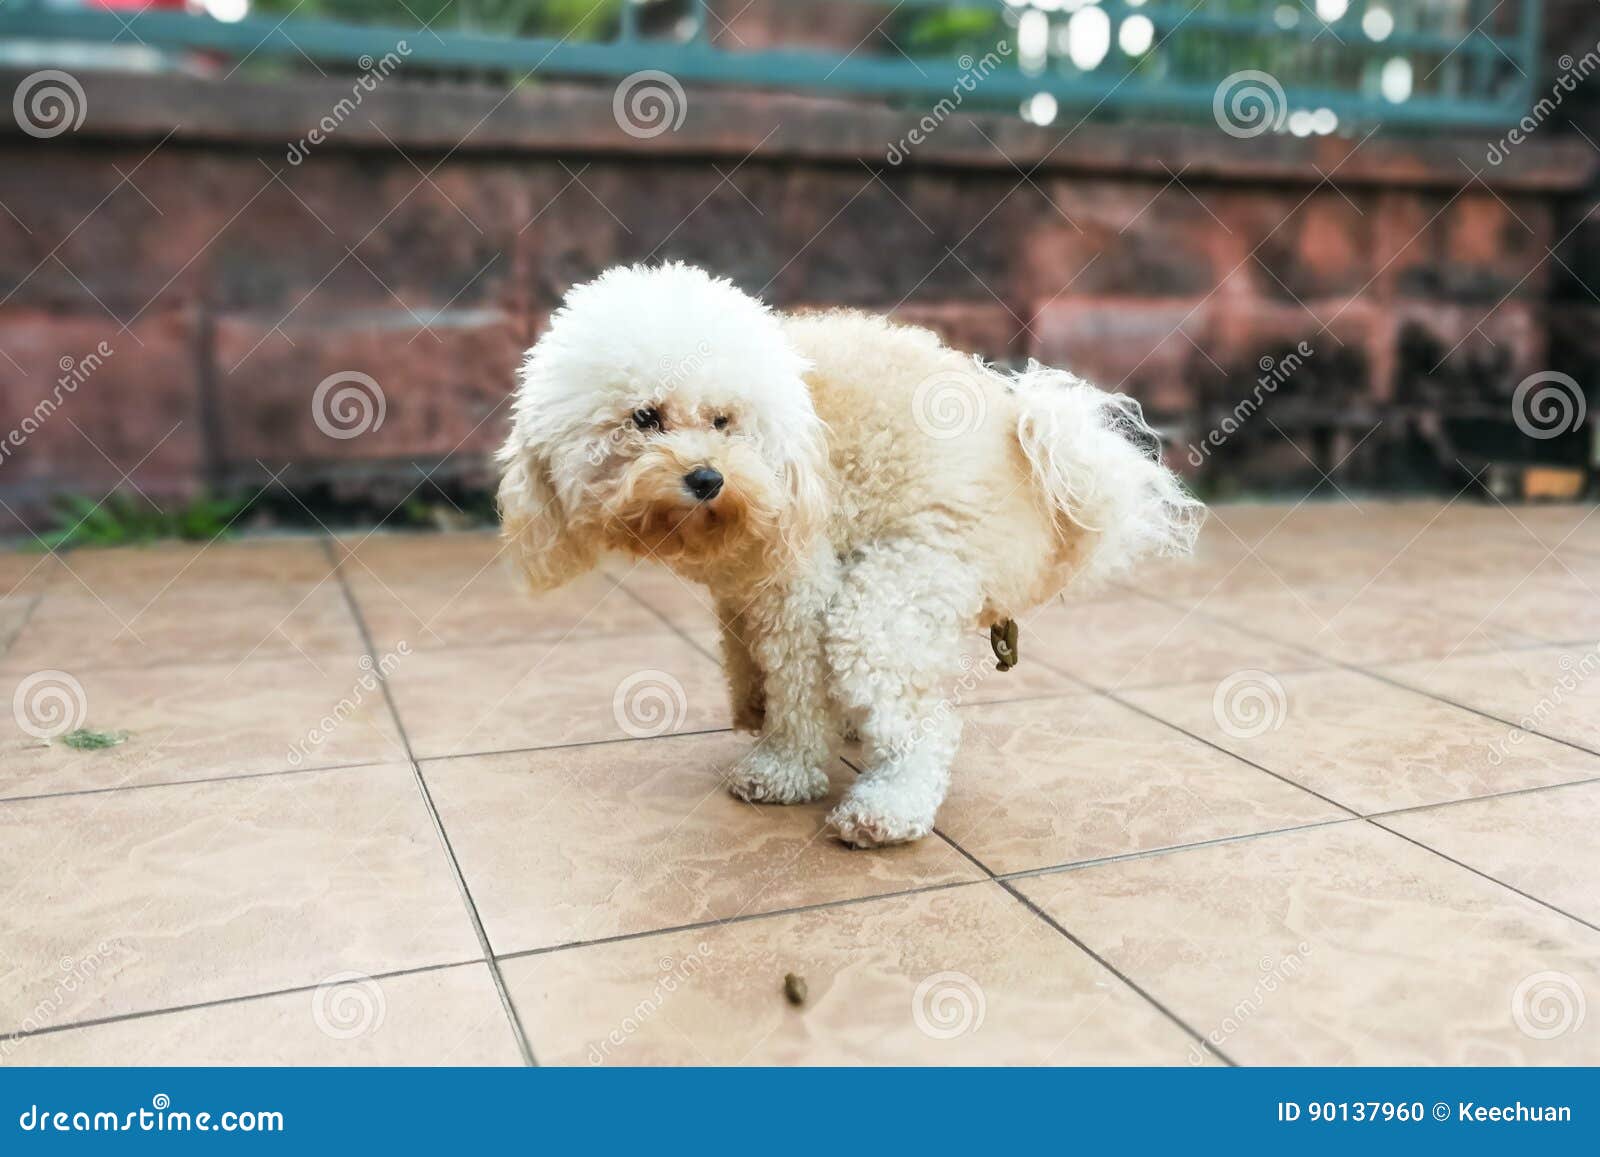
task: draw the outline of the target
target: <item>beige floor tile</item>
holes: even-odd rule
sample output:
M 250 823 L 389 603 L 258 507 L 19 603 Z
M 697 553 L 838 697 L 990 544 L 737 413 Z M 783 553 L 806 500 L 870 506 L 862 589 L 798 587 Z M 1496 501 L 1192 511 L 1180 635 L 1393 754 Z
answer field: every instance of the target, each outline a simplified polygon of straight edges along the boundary
M 1322 586 L 1244 594 L 1218 594 L 1196 604 L 1206 614 L 1282 642 L 1311 650 L 1341 663 L 1372 664 L 1459 653 L 1475 653 L 1530 645 L 1532 639 L 1428 603 L 1426 591 L 1398 583 L 1379 583 L 1368 587 Z
M 0 805 L 0 1012 L 0 1033 L 13 1032 L 43 1007 L 54 1025 L 322 983 L 339 971 L 373 973 L 473 959 L 480 950 L 449 865 L 408 766 L 385 766 L 12 802 Z
M 359 656 L 365 649 L 342 588 L 331 577 L 317 587 L 282 587 L 248 584 L 229 591 L 225 583 L 190 592 L 167 591 L 152 600 L 110 592 L 104 599 L 71 592 L 44 596 L 9 648 L 5 661 L 9 666 L 58 667 L 91 663 L 112 668 L 200 662 L 237 663 L 252 659 L 298 656 Z
M 637 563 L 633 560 L 617 559 L 607 567 L 607 573 L 613 576 L 642 601 L 679 629 L 687 631 L 717 630 L 718 622 L 711 596 L 705 588 L 680 578 L 663 566 L 650 562 Z
M 1351 823 L 1085 868 L 1021 881 L 1018 886 L 1089 946 L 1245 1064 L 1593 1064 L 1600 1060 L 1600 1037 L 1586 1024 L 1542 1039 L 1519 1028 L 1519 1021 L 1541 1032 L 1542 990 L 1600 994 L 1600 934 L 1366 823 Z
M 996 872 L 1005 873 L 1335 819 L 1347 814 L 1307 793 L 1140 714 L 1097 696 L 981 707 L 965 713 L 966 729 L 954 771 L 952 793 L 939 815 L 939 828 Z
M 1600 783 L 1587 783 L 1440 807 L 1383 818 L 1380 823 L 1591 923 L 1600 924 Z
M 1428 585 L 1428 597 L 1436 605 L 1475 623 L 1480 621 L 1536 639 L 1563 643 L 1600 637 L 1600 556 L 1588 556 L 1564 549 L 1554 557 L 1527 561 L 1469 578 L 1451 576 Z
M 56 557 L 41 548 L 37 550 L 0 549 L 0 599 L 20 598 L 39 594 L 63 573 Z
M 102 549 L 98 548 L 70 550 L 60 557 L 60 571 L 51 584 L 52 593 L 148 600 L 170 593 L 186 596 L 219 588 L 230 590 L 248 586 L 310 588 L 325 579 L 334 570 L 323 539 L 309 536 L 288 538 L 226 539 L 200 543 L 164 543 Z
M 391 649 L 404 639 L 413 648 L 534 641 L 558 642 L 570 636 L 580 638 L 600 634 L 660 633 L 664 628 L 660 619 L 606 576 L 594 572 L 558 590 L 537 596 L 528 591 L 505 566 L 498 564 L 462 583 L 443 581 L 385 583 L 357 569 L 348 576 L 377 649 Z
M 296 539 L 79 550 L 64 555 L 58 573 L 7 651 L 7 664 L 54 668 L 90 663 L 106 666 L 142 666 L 175 662 L 228 661 L 299 654 L 360 655 L 363 647 L 353 616 L 323 546 L 316 540 Z
M 0 597 L 0 662 L 4 662 L 13 644 L 40 601 L 37 595 L 19 595 Z
M 1324 665 L 1316 656 L 1250 635 L 1212 619 L 1145 598 L 1128 598 L 1081 607 L 1053 607 L 1030 618 L 1024 641 L 1034 653 L 1057 668 L 1104 689 L 1115 690 L 1220 677 L 1244 667 L 1264 667 L 1285 672 Z
M 929 840 L 868 855 L 848 849 L 824 830 L 823 815 L 854 776 L 841 762 L 834 765 L 834 789 L 827 801 L 792 807 L 759 807 L 734 799 L 723 787 L 723 775 L 754 739 L 722 733 L 425 763 L 425 776 L 496 953 L 519 951 L 980 877 L 973 865 L 941 841 Z
M 486 966 L 480 963 L 375 979 L 356 974 L 313 989 L 139 1017 L 0 1041 L 0 1065 L 129 1066 L 315 1066 L 517 1065 L 522 1062 L 507 1017 Z
M 723 728 L 730 724 L 725 686 L 718 665 L 675 634 L 624 636 L 578 634 L 559 645 L 536 643 L 419 652 L 400 665 L 390 682 L 404 726 L 419 757 L 437 757 Z
M 331 541 L 332 550 L 346 576 L 362 576 L 391 585 L 403 583 L 434 584 L 461 587 L 507 564 L 500 537 L 493 529 L 452 533 L 371 531 L 342 532 Z
M 1526 732 L 1538 732 L 1600 752 L 1600 648 L 1550 647 L 1476 656 L 1463 656 L 1441 661 L 1425 661 L 1385 668 L 1383 673 L 1389 678 L 1518 725 L 1499 728 L 1493 749 L 1498 758 L 1522 746 Z
M 398 759 L 406 755 L 373 669 L 354 659 L 321 656 L 315 666 L 305 658 L 260 659 L 241 664 L 201 664 L 105 670 L 75 665 L 64 670 L 31 671 L 10 667 L 0 670 L 0 693 L 24 707 L 0 718 L 0 798 Z M 122 745 L 84 751 L 41 738 L 71 719 L 75 726 L 128 734 Z
M 1536 736 L 1508 745 L 1506 726 L 1437 700 L 1353 672 L 1335 671 L 1276 676 L 1263 671 L 1242 671 L 1220 682 L 1128 693 L 1127 698 L 1161 718 L 1351 808 L 1366 813 L 1458 800 L 1524 788 L 1572 782 L 1595 775 L 1597 757 Z
M 504 961 L 504 973 L 537 1057 L 555 1064 L 1176 1064 L 1188 1060 L 1193 1039 L 995 884 L 980 884 Z M 789 971 L 805 978 L 809 996 L 798 1009 L 785 1001 L 784 978 Z

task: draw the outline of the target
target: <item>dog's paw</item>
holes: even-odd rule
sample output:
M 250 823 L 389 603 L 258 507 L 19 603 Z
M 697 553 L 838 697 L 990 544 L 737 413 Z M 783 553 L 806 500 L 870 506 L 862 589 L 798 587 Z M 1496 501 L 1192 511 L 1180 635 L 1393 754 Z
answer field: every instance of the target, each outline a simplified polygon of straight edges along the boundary
M 768 751 L 758 748 L 741 758 L 728 775 L 728 788 L 733 795 L 748 802 L 786 805 L 811 802 L 825 796 L 829 789 L 829 779 L 823 771 L 779 758 Z
M 897 799 L 893 787 L 864 782 L 852 789 L 827 817 L 827 821 L 842 841 L 858 848 L 870 848 L 914 841 L 933 831 L 935 812 L 923 803 Z

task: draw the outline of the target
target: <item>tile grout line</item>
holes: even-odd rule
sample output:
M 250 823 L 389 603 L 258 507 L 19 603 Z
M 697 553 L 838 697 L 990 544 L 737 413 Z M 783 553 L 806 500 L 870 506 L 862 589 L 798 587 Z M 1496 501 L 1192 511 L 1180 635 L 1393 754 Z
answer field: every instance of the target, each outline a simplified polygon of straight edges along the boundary
M 1322 670 L 1337 669 L 1362 675 L 1393 687 L 1411 692 L 1517 730 L 1522 730 L 1587 754 L 1600 756 L 1600 752 L 1573 741 L 1535 729 L 1524 728 L 1520 723 L 1503 718 L 1483 709 L 1459 702 L 1424 687 L 1404 683 L 1374 667 L 1366 667 L 1327 655 L 1298 642 L 1287 641 L 1198 607 L 1188 607 L 1157 595 L 1145 596 L 1170 607 L 1234 629 L 1257 639 L 1293 649 L 1315 657 L 1324 665 Z M 1573 643 L 1541 643 L 1520 647 L 1472 653 L 1463 657 L 1471 658 L 1589 644 L 1580 640 Z M 1427 661 L 1426 657 L 1418 660 L 1406 660 L 1394 665 Z M 1315 670 L 1296 672 L 1290 674 L 1312 674 Z
M 36 1029 L 7 1032 L 0 1031 L 0 1044 L 68 1031 L 211 1008 L 227 1006 L 317 990 L 325 981 L 218 998 L 44 1026 Z M 376 981 L 387 980 L 487 963 L 482 958 L 416 966 L 371 974 L 367 978 Z
M 385 702 L 399 734 L 414 780 L 464 904 L 519 1051 L 526 1065 L 533 1066 L 538 1063 L 496 958 L 481 917 L 442 820 L 415 755 L 386 676 L 380 682 Z M 331 538 L 323 538 L 322 545 L 325 554 L 332 565 L 350 613 L 369 655 L 376 657 L 372 636 Z
M 1419 848 L 1545 908 L 1600 933 L 1600 925 L 1590 921 L 1501 879 L 1481 869 L 1476 868 L 1411 836 L 1386 826 L 1375 819 L 1367 818 L 1366 823 L 1410 843 Z
M 1580 785 L 1595 782 L 1596 776 L 1565 783 L 1544 785 L 1465 799 L 1371 813 L 1360 812 L 1282 774 L 1255 762 L 1236 752 L 1231 751 L 1137 705 L 1126 701 L 1110 690 L 1098 689 L 1106 697 L 1186 736 L 1243 762 L 1289 785 L 1304 791 L 1348 813 L 1348 819 L 1344 821 L 1329 821 L 1307 826 L 1318 827 L 1360 819 L 1373 827 L 1407 841 L 1424 850 L 1479 876 L 1547 909 L 1598 931 L 1600 927 L 1493 875 L 1458 860 L 1439 850 L 1376 822 L 1377 818 L 1402 811 L 1413 811 L 1496 798 L 1505 795 L 1526 793 Z M 1507 722 L 1485 712 L 1470 708 L 1437 695 L 1390 680 L 1353 664 L 1333 661 L 1335 665 L 1346 670 L 1435 700 L 1497 722 Z M 1560 740 L 1567 746 L 1590 755 L 1600 755 L 1578 744 Z M 1217 622 L 1226 621 L 1197 610 L 1193 612 Z M 1065 866 L 1060 870 L 1069 870 L 1090 865 L 1086 863 Z M 1301 651 L 1310 650 L 1297 644 L 1291 644 Z M 1245 836 L 1238 839 L 1248 839 L 1254 836 Z M 1276 834 L 1268 832 L 1257 835 Z M 1281 829 L 1285 831 L 1298 829 Z
M 1018 890 L 1009 880 L 999 875 L 940 828 L 935 827 L 932 832 L 986 875 L 989 881 L 997 885 L 1037 918 L 1041 920 L 1125 985 L 1197 1042 L 1202 1050 L 1214 1054 L 1230 1067 L 1238 1067 L 1238 1063 L 1197 1031 L 1171 1009 L 1087 944 Z
M 502 961 L 528 958 L 573 950 L 608 945 L 659 936 L 672 935 L 849 906 L 975 886 L 990 881 L 977 879 L 951 881 L 862 896 L 856 896 L 759 912 L 742 912 L 731 916 L 707 919 L 674 926 L 621 933 L 609 936 L 505 952 L 496 957 Z
M 0 797 L 0 807 L 20 803 L 170 787 L 203 785 L 330 772 L 350 771 L 394 765 L 405 762 L 403 756 L 386 759 L 376 759 L 311 767 L 287 768 L 245 773 L 208 775 L 190 779 L 161 780 L 145 783 L 130 783 L 100 788 L 89 788 L 14 796 Z

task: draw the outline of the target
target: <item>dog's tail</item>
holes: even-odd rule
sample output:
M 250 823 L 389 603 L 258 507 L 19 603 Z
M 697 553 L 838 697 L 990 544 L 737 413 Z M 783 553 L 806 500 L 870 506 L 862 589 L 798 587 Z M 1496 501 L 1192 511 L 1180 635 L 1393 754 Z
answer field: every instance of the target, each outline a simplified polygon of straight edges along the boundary
M 1125 395 L 1106 393 L 1071 374 L 1032 363 L 1009 381 L 1018 405 L 1017 438 L 1031 466 L 1035 485 L 1058 519 L 1064 519 L 1095 536 L 1092 547 L 1073 575 L 1073 585 L 1094 586 L 1120 575 L 1143 558 L 1154 555 L 1185 555 L 1191 552 L 1205 514 L 1204 507 L 1161 462 L 1159 437 L 1146 422 L 1138 403 Z

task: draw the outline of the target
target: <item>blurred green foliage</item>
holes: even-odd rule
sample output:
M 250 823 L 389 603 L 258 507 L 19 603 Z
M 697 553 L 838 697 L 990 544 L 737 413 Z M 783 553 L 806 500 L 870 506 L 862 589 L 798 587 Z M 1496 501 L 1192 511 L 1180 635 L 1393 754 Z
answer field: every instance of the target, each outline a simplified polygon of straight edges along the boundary
M 605 40 L 615 34 L 624 0 L 418 0 L 349 0 L 255 0 L 253 8 L 258 15 L 292 15 L 294 20 L 324 19 L 359 24 L 382 24 L 397 27 L 413 27 L 424 24 L 437 31 L 479 31 L 507 35 L 568 37 L 580 41 Z
M 98 502 L 83 496 L 63 496 L 54 505 L 55 529 L 38 536 L 37 547 L 54 550 L 83 546 L 116 546 L 151 542 L 172 538 L 207 541 L 222 536 L 247 504 L 244 500 L 212 498 L 204 494 L 180 504 L 158 507 L 140 494 L 119 491 Z

